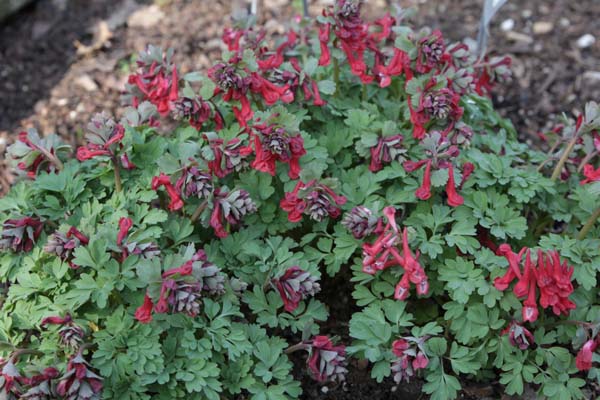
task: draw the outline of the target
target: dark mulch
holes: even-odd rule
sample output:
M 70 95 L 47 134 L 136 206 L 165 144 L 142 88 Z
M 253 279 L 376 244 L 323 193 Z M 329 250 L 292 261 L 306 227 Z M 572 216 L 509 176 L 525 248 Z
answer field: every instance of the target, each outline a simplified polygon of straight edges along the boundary
M 155 0 L 160 5 L 158 22 L 144 26 L 129 19 L 133 10 L 150 5 L 151 1 L 117 0 L 39 0 L 0 26 L 0 150 L 23 127 L 34 126 L 43 133 L 57 132 L 70 141 L 75 141 L 93 114 L 105 110 L 119 116 L 119 96 L 131 67 L 131 55 L 140 51 L 148 43 L 175 48 L 177 61 L 183 72 L 207 68 L 220 52 L 220 34 L 233 7 L 244 0 Z M 494 100 L 501 112 L 513 120 L 522 137 L 534 141 L 536 132 L 551 126 L 559 113 L 581 109 L 587 100 L 600 100 L 600 3 L 596 0 L 568 1 L 530 0 L 526 2 L 509 1 L 492 23 L 489 50 L 492 54 L 510 54 L 514 61 L 514 80 L 499 90 Z M 367 7 L 370 14 L 380 14 L 386 3 L 399 3 L 404 7 L 417 7 L 416 24 L 439 28 L 452 41 L 476 36 L 482 0 L 369 0 Z M 304 355 L 293 354 L 297 377 L 302 380 L 305 399 L 419 399 L 421 382 L 417 381 L 395 388 L 391 379 L 379 384 L 369 378 L 368 367 L 352 363 L 346 385 L 324 389 L 306 376 Z M 347 271 L 324 285 L 320 298 L 330 306 L 331 317 L 322 327 L 322 332 L 348 339 L 348 322 L 353 311 L 357 309 L 350 295 L 352 291 Z M 288 0 L 263 0 L 261 13 L 269 31 L 283 31 L 282 21 L 295 12 Z M 499 398 L 498 388 L 463 382 L 466 389 L 463 398 Z M 595 44 L 585 48 L 578 47 L 577 40 L 585 34 L 597 35 Z M 74 41 L 99 48 L 85 55 L 77 55 Z M 98 41 L 102 21 L 109 29 L 112 39 Z M 0 165 L 0 184 L 11 177 Z M 311 0 L 311 14 L 316 15 L 322 6 Z M 144 8 L 145 18 L 156 17 L 157 10 Z M 0 192 L 8 187 L 5 182 Z

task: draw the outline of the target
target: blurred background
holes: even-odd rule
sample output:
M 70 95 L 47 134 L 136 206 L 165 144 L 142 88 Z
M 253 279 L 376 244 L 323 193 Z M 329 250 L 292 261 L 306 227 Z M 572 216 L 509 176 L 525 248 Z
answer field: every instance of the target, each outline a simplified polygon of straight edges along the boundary
M 220 35 L 229 22 L 232 10 L 250 6 L 243 0 L 0 0 L 0 142 L 0 150 L 22 128 L 35 127 L 42 133 L 57 132 L 69 140 L 75 140 L 94 113 L 106 110 L 119 117 L 119 95 L 134 64 L 134 55 L 149 44 L 175 48 L 177 65 L 184 71 L 207 69 L 222 51 Z M 503 113 L 511 118 L 523 136 L 534 138 L 536 132 L 550 126 L 558 113 L 581 109 L 587 100 L 600 100 L 600 0 L 509 0 L 492 21 L 488 50 L 494 54 L 512 55 L 514 80 L 498 90 L 494 100 Z M 441 29 L 449 42 L 476 37 L 483 0 L 366 0 L 364 10 L 370 16 L 380 16 L 393 5 L 415 8 L 416 12 L 410 23 L 418 27 L 425 25 Z M 259 19 L 270 33 L 284 33 L 287 20 L 302 12 L 301 0 L 259 0 Z M 309 0 L 310 15 L 315 16 L 333 0 Z M 2 17 L 3 10 L 11 3 L 29 3 L 15 13 Z

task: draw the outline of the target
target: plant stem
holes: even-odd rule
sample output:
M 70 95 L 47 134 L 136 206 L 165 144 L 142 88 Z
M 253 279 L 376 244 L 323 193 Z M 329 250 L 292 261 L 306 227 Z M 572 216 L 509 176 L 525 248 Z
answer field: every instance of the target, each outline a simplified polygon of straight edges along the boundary
M 368 98 L 367 91 L 367 84 L 363 84 L 362 87 L 362 101 L 367 101 L 367 96 Z
M 598 155 L 598 151 L 593 151 L 584 157 L 582 161 L 580 163 L 577 169 L 577 172 L 580 173 L 583 169 L 586 164 L 594 157 L 597 155 Z
M 334 95 L 338 92 L 339 80 L 339 62 L 337 58 L 333 57 L 333 76 L 335 84 L 335 90 Z
M 25 355 L 43 355 L 44 353 L 40 351 L 31 349 L 19 349 L 15 351 L 11 354 L 11 359 L 16 362 L 16 361 L 20 356 Z
M 564 151 L 558 163 L 555 168 L 551 177 L 552 182 L 553 181 L 555 180 L 559 177 L 563 167 L 569 156 L 576 143 L 578 138 L 580 136 L 576 133 L 569 143 L 567 147 Z
M 120 173 L 120 168 L 117 160 L 113 155 L 112 160 L 114 173 L 115 183 L 115 189 L 118 193 L 122 191 L 122 185 Z
M 193 222 L 197 221 L 200 216 L 206 207 L 207 207 L 208 203 L 209 202 L 205 201 L 199 205 L 194 212 L 191 217 L 191 222 Z
M 300 343 L 293 345 L 284 350 L 285 355 L 286 354 L 290 354 L 296 351 L 303 350 L 304 350 L 307 348 L 307 344 L 300 342 Z
M 36 147 L 36 149 L 40 151 L 52 164 L 54 164 L 57 170 L 60 171 L 64 168 L 63 164 L 58 157 L 58 156 L 52 154 L 45 149 L 41 147 Z
M 594 225 L 596 221 L 600 216 L 600 208 L 599 206 L 592 214 L 586 222 L 578 234 L 577 239 L 582 241 Z

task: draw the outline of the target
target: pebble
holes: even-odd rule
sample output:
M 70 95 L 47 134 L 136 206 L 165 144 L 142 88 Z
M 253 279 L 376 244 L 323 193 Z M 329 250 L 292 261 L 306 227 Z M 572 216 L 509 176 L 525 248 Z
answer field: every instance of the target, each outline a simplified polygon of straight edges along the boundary
M 540 35 L 549 33 L 553 30 L 554 26 L 551 22 L 543 21 L 538 21 L 533 24 L 533 32 L 536 34 L 540 34 Z
M 151 6 L 144 7 L 138 10 L 131 14 L 127 21 L 128 26 L 133 27 L 143 28 L 147 28 L 151 27 L 155 25 L 162 20 L 165 16 L 164 12 L 156 5 L 149 5 Z
M 578 39 L 577 42 L 577 46 L 580 48 L 586 48 L 592 46 L 595 42 L 596 40 L 594 36 L 588 33 L 589 34 L 585 34 Z
M 506 32 L 507 31 L 512 31 L 515 25 L 515 21 L 512 19 L 510 18 L 503 21 L 500 26 L 501 30 Z
M 531 17 L 533 13 L 532 10 L 528 9 L 524 9 L 521 14 L 523 18 L 529 18 Z
M 88 74 L 81 75 L 74 80 L 75 85 L 79 86 L 80 87 L 88 92 L 92 92 L 98 90 L 98 86 L 94 80 L 93 80 Z
M 560 19 L 559 23 L 561 27 L 569 27 L 570 25 L 570 20 L 564 17 Z
M 585 71 L 582 77 L 584 81 L 588 81 L 591 83 L 599 83 L 600 81 L 600 71 Z

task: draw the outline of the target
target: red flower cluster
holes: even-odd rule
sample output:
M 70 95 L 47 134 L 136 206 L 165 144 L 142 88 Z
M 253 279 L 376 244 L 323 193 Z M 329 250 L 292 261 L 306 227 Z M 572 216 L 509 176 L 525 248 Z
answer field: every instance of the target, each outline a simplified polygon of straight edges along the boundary
M 408 161 L 404 162 L 403 166 L 406 172 L 413 172 L 425 166 L 425 169 L 421 186 L 415 190 L 415 194 L 418 199 L 423 200 L 428 200 L 431 196 L 431 170 L 434 162 L 430 159 L 422 160 L 416 162 L 412 161 Z M 448 179 L 446 185 L 447 204 L 452 207 L 456 207 L 464 203 L 464 199 L 456 190 L 457 186 L 455 181 L 453 165 L 451 161 L 445 161 L 438 164 L 438 168 L 447 168 L 448 172 Z M 470 163 L 463 164 L 461 182 L 458 188 L 462 188 L 462 187 L 474 170 L 474 165 Z M 449 152 L 453 151 L 452 146 Z M 456 152 L 451 155 L 457 154 Z
M 413 125 L 413 137 L 417 139 L 422 139 L 426 132 L 426 127 L 433 119 L 437 122 L 443 121 L 447 124 L 441 133 L 445 137 L 450 133 L 458 120 L 462 117 L 463 109 L 459 105 L 460 95 L 449 88 L 435 89 L 438 82 L 434 76 L 427 84 L 420 95 L 419 104 L 416 110 L 412 105 L 409 99 L 410 120 Z
M 234 171 L 238 171 L 245 165 L 244 161 L 252 152 L 252 148 L 250 145 L 246 146 L 240 137 L 233 138 L 226 143 L 220 138 L 213 134 L 207 133 L 203 136 L 208 142 L 210 147 L 213 152 L 213 159 L 207 162 L 208 166 L 210 172 L 217 177 L 222 178 L 226 176 Z
M 95 115 L 87 126 L 88 131 L 85 136 L 88 141 L 87 146 L 82 146 L 77 149 L 77 160 L 83 161 L 101 156 L 115 157 L 115 152 L 117 148 L 121 148 L 124 146 L 121 143 L 125 135 L 125 130 L 123 125 L 117 123 L 104 112 Z M 120 160 L 123 167 L 127 169 L 134 169 L 136 166 L 131 162 L 126 154 L 121 154 Z
M 525 350 L 529 348 L 534 342 L 534 337 L 531 332 L 516 321 L 512 321 L 501 333 L 501 335 L 506 335 L 507 333 L 509 337 L 509 341 L 512 346 L 517 347 L 521 350 Z
M 310 296 L 313 296 L 320 291 L 320 286 L 316 278 L 309 273 L 296 266 L 294 266 L 287 269 L 281 277 L 272 280 L 275 285 L 284 303 L 284 307 L 287 312 L 293 312 L 298 306 L 301 300 Z
M 288 220 L 291 222 L 298 222 L 302 219 L 302 215 L 305 214 L 316 221 L 320 221 L 328 216 L 335 219 L 341 214 L 341 210 L 338 206 L 345 204 L 347 199 L 344 196 L 338 195 L 329 187 L 312 179 L 306 184 L 299 180 L 293 191 L 285 193 L 285 197 L 281 200 L 280 207 L 288 213 Z
M 504 57 L 494 57 L 488 60 L 486 57 L 482 66 L 481 72 L 477 78 L 475 84 L 475 91 L 480 95 L 490 94 L 496 82 L 506 82 L 510 77 L 511 73 L 510 69 L 512 61 L 508 55 Z
M 79 267 L 73 263 L 73 251 L 81 245 L 86 245 L 89 243 L 89 239 L 75 227 L 71 227 L 65 235 L 61 231 L 57 231 L 50 235 L 46 244 L 44 247 L 44 251 L 51 254 L 54 254 L 60 258 L 63 262 L 68 262 L 71 268 L 75 269 Z
M 8 219 L 3 224 L 3 229 L 0 235 L 0 249 L 5 250 L 10 249 L 15 252 L 26 252 L 31 251 L 35 243 L 41 234 L 43 227 L 42 222 L 38 219 L 30 217 L 23 217 L 19 219 Z
M 90 399 L 101 392 L 103 385 L 102 378 L 90 370 L 89 365 L 85 360 L 80 352 L 71 357 L 67 365 L 67 371 L 61 378 L 56 388 L 57 394 L 69 399 Z
M 174 187 L 170 180 L 169 176 L 163 173 L 159 173 L 161 174 L 152 178 L 151 186 L 152 190 L 157 190 L 161 187 L 165 188 L 170 199 L 168 207 L 172 211 L 178 210 L 182 208 L 184 204 L 183 200 L 181 199 L 179 191 Z
M 178 80 L 177 69 L 175 65 L 171 63 L 171 53 L 163 54 L 162 50 L 153 46 L 149 46 L 145 52 L 140 53 L 137 62 L 139 70 L 136 74 L 129 75 L 128 83 L 137 89 L 137 93 L 132 93 L 132 104 L 135 108 L 143 101 L 149 101 L 156 106 L 160 115 L 165 116 L 171 111 L 171 103 L 178 99 Z M 132 87 L 128 88 L 133 92 Z
M 172 109 L 174 118 L 178 120 L 183 119 L 187 119 L 191 126 L 200 131 L 205 123 L 211 119 L 214 123 L 214 129 L 218 131 L 222 129 L 224 125 L 224 120 L 218 109 L 209 100 L 204 100 L 200 95 L 195 98 L 183 97 L 179 98 L 172 103 Z
M 566 261 L 561 264 L 558 251 L 545 252 L 538 250 L 537 263 L 533 263 L 531 259 L 531 251 L 524 247 L 518 254 L 514 253 L 508 244 L 501 244 L 498 249 L 499 254 L 505 256 L 509 264 L 508 270 L 505 275 L 494 280 L 494 287 L 503 292 L 515 278 L 519 280 L 513 289 L 514 294 L 520 298 L 526 297 L 522 312 L 523 320 L 533 322 L 538 318 L 538 308 L 536 296 L 538 288 L 540 292 L 539 304 L 544 308 L 551 307 L 555 315 L 563 314 L 568 315 L 570 310 L 577 306 L 568 298 L 574 290 L 571 281 L 573 268 L 568 266 Z M 523 272 L 520 266 L 523 253 L 526 255 Z
M 408 244 L 408 232 L 406 228 L 402 231 L 402 256 L 399 252 L 397 247 L 400 241 L 400 234 L 395 219 L 395 209 L 392 207 L 386 207 L 383 212 L 388 222 L 379 236 L 373 244 L 363 243 L 363 272 L 372 275 L 380 271 L 393 266 L 401 266 L 404 271 L 403 276 L 396 286 L 394 297 L 399 300 L 404 300 L 409 296 L 410 283 L 416 284 L 417 294 L 422 295 L 427 294 L 429 290 L 429 285 L 427 277 L 424 270 L 418 261 L 419 255 L 418 251 L 415 257 L 411 251 Z
M 233 225 L 239 225 L 243 217 L 248 214 L 256 212 L 257 208 L 255 204 L 250 197 L 248 192 L 244 190 L 238 190 L 227 192 L 223 188 L 219 189 L 214 189 L 214 195 L 212 203 L 212 212 L 210 218 L 210 224 L 213 228 L 217 237 L 224 238 L 228 236 L 228 232 L 225 228 L 226 223 Z
M 320 382 L 330 381 L 341 381 L 345 380 L 345 374 L 348 372 L 346 368 L 345 346 L 341 345 L 335 346 L 327 336 L 315 336 L 310 347 L 310 355 L 308 361 L 308 366 L 312 374 L 314 379 Z
M 38 134 L 34 129 L 27 132 L 20 132 L 16 142 L 8 148 L 7 153 L 13 160 L 18 161 L 16 167 L 20 170 L 25 172 L 28 178 L 34 179 L 41 169 L 48 172 L 56 170 L 56 163 L 58 159 L 56 151 L 61 149 L 56 148 L 46 140 L 40 138 Z M 58 145 L 57 142 L 52 144 Z M 68 146 L 62 146 L 63 148 Z
M 198 250 L 191 259 L 178 267 L 169 269 L 162 274 L 162 281 L 158 300 L 155 305 L 146 292 L 143 304 L 137 309 L 134 315 L 136 319 L 142 323 L 148 323 L 152 321 L 152 313 L 166 313 L 170 311 L 178 313 L 184 313 L 193 317 L 199 313 L 203 293 L 214 294 L 220 294 L 224 293 L 223 276 L 219 274 L 220 269 L 208 261 L 204 250 Z
M 250 165 L 259 171 L 266 172 L 274 176 L 276 171 L 276 162 L 278 161 L 289 164 L 289 169 L 288 176 L 293 180 L 298 179 L 300 171 L 299 159 L 306 154 L 303 138 L 299 133 L 293 136 L 287 133 L 284 128 L 275 124 L 265 124 L 254 125 L 253 129 L 257 132 L 252 134 L 254 141 L 254 145 L 256 156 L 254 160 Z
M 400 162 L 403 158 L 404 151 L 402 147 L 402 142 L 404 138 L 401 134 L 400 134 L 379 138 L 376 146 L 370 148 L 371 160 L 369 167 L 369 171 L 376 172 L 383 168 L 383 163 L 387 164 L 395 160 Z
M 415 374 L 417 370 L 426 368 L 429 361 L 424 351 L 423 346 L 425 339 L 419 339 L 411 337 L 396 339 L 392 345 L 392 353 L 399 358 L 392 363 L 391 369 L 394 374 L 394 381 L 398 384 L 404 380 L 409 381 Z
M 79 326 L 74 323 L 70 314 L 66 314 L 65 317 L 53 316 L 44 318 L 41 322 L 41 327 L 51 324 L 52 325 L 60 325 L 59 335 L 61 343 L 65 346 L 77 350 L 83 341 L 85 334 L 84 330 Z
M 290 89 L 289 85 L 278 86 L 269 80 L 260 73 L 250 71 L 247 67 L 243 65 L 243 58 L 238 53 L 229 59 L 226 63 L 221 62 L 216 64 L 208 70 L 208 76 L 218 85 L 214 95 L 222 93 L 222 99 L 227 102 L 234 100 L 239 101 L 241 108 L 233 107 L 233 111 L 240 126 L 246 127 L 248 121 L 252 119 L 253 114 L 248 97 L 248 91 L 260 95 L 263 99 L 266 105 L 272 105 L 281 100 L 283 103 L 291 103 L 294 99 L 294 94 Z M 268 66 L 268 63 L 262 63 L 265 70 Z

